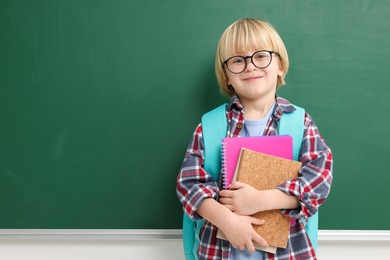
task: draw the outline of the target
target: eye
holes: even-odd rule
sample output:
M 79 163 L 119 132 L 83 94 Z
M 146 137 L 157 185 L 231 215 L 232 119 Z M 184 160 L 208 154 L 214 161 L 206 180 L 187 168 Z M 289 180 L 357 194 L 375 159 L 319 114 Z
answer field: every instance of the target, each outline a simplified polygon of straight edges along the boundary
M 234 64 L 240 64 L 245 63 L 245 59 L 242 57 L 232 57 L 229 61 L 229 63 Z
M 254 55 L 254 57 L 255 60 L 260 60 L 267 59 L 269 57 L 269 53 L 265 52 L 261 52 Z

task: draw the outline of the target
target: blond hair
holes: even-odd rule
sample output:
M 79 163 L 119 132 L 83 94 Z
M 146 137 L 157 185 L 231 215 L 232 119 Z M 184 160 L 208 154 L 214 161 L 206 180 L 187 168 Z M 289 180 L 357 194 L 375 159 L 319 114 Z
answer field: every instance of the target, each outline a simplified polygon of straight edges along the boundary
M 270 50 L 278 53 L 281 68 L 284 73 L 282 76 L 278 76 L 276 89 L 279 89 L 283 85 L 285 85 L 285 76 L 288 70 L 289 64 L 288 56 L 286 48 L 281 38 L 274 27 L 269 22 L 257 19 L 245 18 L 237 21 L 230 25 L 223 33 L 218 44 L 215 61 L 215 70 L 221 93 L 232 96 L 235 92 L 232 86 L 228 84 L 228 79 L 223 62 L 229 58 L 235 55 L 241 54 L 249 50 L 255 51 L 262 50 Z

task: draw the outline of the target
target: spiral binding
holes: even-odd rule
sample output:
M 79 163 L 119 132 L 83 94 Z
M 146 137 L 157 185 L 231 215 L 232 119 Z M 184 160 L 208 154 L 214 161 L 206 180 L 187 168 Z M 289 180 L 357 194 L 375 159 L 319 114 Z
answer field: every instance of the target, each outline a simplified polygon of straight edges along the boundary
M 222 168 L 221 172 L 222 176 L 221 175 L 222 185 L 223 189 L 227 189 L 227 170 L 228 162 L 226 154 L 226 147 L 227 143 L 224 141 L 223 140 L 221 147 L 221 167 Z

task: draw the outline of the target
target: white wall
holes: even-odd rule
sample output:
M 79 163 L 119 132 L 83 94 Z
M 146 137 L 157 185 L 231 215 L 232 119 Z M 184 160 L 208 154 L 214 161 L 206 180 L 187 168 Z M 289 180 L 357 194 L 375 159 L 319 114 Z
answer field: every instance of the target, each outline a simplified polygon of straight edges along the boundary
M 0 230 L 0 259 L 9 260 L 110 260 L 127 260 L 131 259 L 144 260 L 155 259 L 168 260 L 183 259 L 181 239 L 170 238 L 166 239 L 156 238 L 147 239 L 146 237 L 126 238 L 116 238 L 105 236 L 89 237 L 81 239 L 67 237 L 63 238 L 59 237 L 54 237 L 51 239 L 41 236 L 34 238 L 28 235 L 18 237 L 4 235 Z M 320 260 L 371 259 L 390 259 L 390 231 L 374 231 L 370 232 L 352 231 L 320 231 L 319 238 L 319 247 L 318 257 Z

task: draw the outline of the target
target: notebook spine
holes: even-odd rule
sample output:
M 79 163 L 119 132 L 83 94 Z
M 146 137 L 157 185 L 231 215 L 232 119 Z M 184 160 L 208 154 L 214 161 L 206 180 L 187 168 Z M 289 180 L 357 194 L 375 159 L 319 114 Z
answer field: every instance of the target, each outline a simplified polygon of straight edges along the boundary
M 223 189 L 227 189 L 227 169 L 228 163 L 226 151 L 226 145 L 227 145 L 225 141 L 223 139 L 221 147 L 221 171 L 222 177 L 221 175 L 222 187 Z

